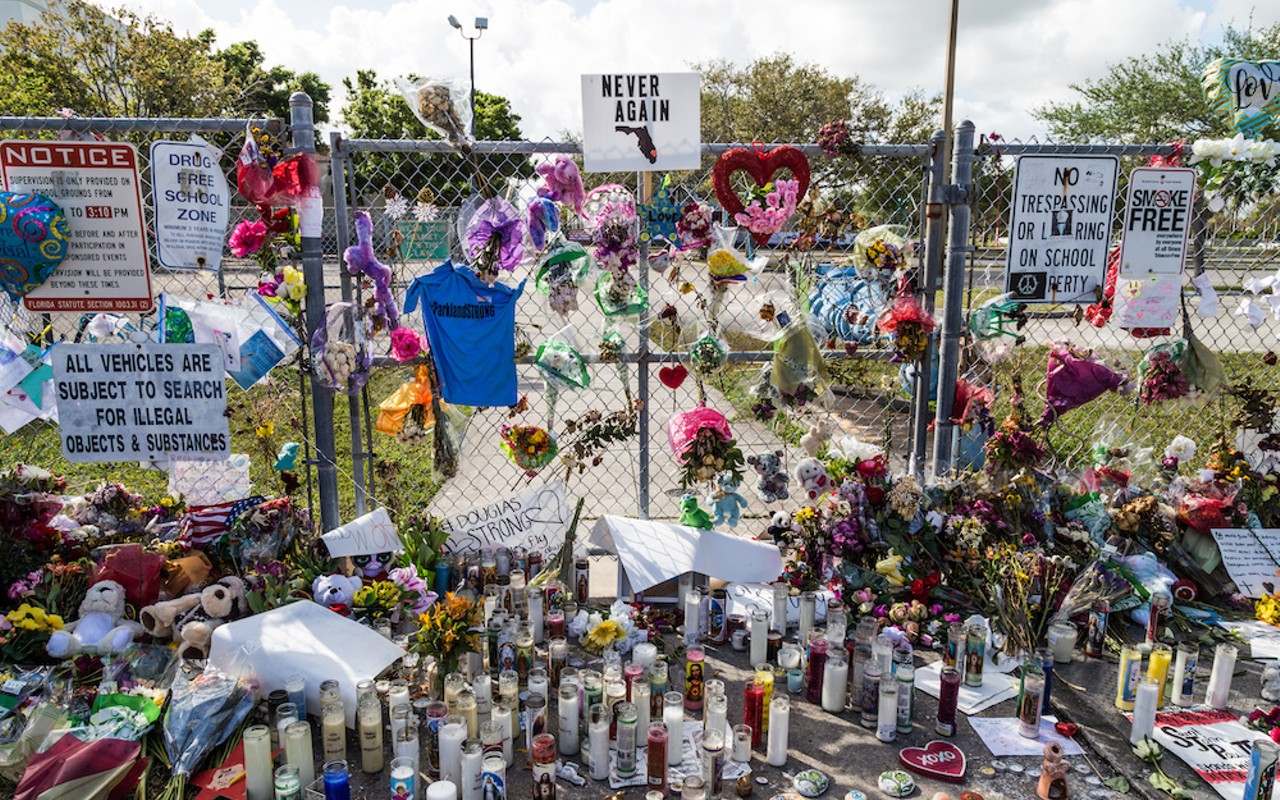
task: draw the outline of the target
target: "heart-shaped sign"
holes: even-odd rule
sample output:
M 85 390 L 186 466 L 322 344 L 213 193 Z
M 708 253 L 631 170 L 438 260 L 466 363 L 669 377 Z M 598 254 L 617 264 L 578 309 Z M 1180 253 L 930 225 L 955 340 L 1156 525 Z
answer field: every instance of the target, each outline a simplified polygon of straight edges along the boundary
M 713 169 L 713 187 L 717 197 L 727 216 L 731 219 L 745 210 L 744 204 L 732 187 L 731 176 L 739 170 L 746 171 L 760 188 L 773 180 L 774 174 L 781 169 L 789 169 L 794 179 L 799 183 L 797 197 L 804 198 L 809 188 L 811 175 L 809 162 L 804 153 L 795 147 L 783 146 L 771 150 L 738 148 L 728 150 L 717 159 Z M 753 232 L 752 236 L 758 246 L 765 246 L 772 234 L 763 232 Z
M 1202 86 L 1209 104 L 1233 129 L 1249 137 L 1255 136 L 1263 128 L 1271 124 L 1280 113 L 1280 61 L 1251 61 L 1229 58 L 1221 58 L 1209 63 L 1202 76 Z
M 688 371 L 686 367 L 682 364 L 678 364 L 673 367 L 664 367 L 659 370 L 659 378 L 662 383 L 670 389 L 674 390 L 680 387 L 687 377 Z
M 13 300 L 18 300 L 43 284 L 67 255 L 69 244 L 68 223 L 63 209 L 47 197 L 39 194 L 2 191 L 0 195 L 0 271 L 0 284 Z
M 939 780 L 956 783 L 962 783 L 966 774 L 967 766 L 965 754 L 954 744 L 940 740 L 936 740 L 923 747 L 906 747 L 899 752 L 899 760 L 903 767 L 919 774 Z

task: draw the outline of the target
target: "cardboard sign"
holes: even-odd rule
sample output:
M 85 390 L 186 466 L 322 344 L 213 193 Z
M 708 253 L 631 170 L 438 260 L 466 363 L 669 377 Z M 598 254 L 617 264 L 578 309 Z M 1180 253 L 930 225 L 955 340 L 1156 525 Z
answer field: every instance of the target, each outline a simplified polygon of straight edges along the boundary
M 1113 215 L 1119 159 L 1114 156 L 1055 156 L 1023 155 L 1017 160 L 1013 198 L 1008 228 L 1010 234 L 1006 268 L 1006 289 L 1014 300 L 1031 303 L 1061 303 L 1094 302 L 1096 288 L 1104 283 Z
M 1270 740 L 1266 733 L 1250 729 L 1239 723 L 1239 714 L 1226 710 L 1201 708 L 1157 712 L 1153 738 L 1159 745 L 1185 763 L 1226 800 L 1242 800 L 1250 762 L 1251 743 L 1255 740 Z M 1195 790 L 1196 796 L 1204 796 L 1202 790 Z
M 52 141 L 0 141 L 0 172 L 5 190 L 37 192 L 57 202 L 66 212 L 70 233 L 69 252 L 48 281 L 22 299 L 26 308 L 32 311 L 107 312 L 148 312 L 153 305 L 148 254 L 136 149 L 125 143 Z
M 219 152 L 205 142 L 155 141 L 151 148 L 152 192 L 155 208 L 155 231 L 158 261 L 167 268 L 183 270 L 198 269 L 219 270 L 229 221 L 230 190 L 218 159 Z
M 643 74 L 591 74 L 582 76 L 583 100 L 583 145 L 584 167 L 587 172 L 688 170 L 699 168 L 701 159 L 700 126 L 700 75 L 696 73 L 647 73 Z
M 543 553 L 554 553 L 563 545 L 566 532 L 572 519 L 572 509 L 566 500 L 564 481 L 557 481 L 445 518 L 442 525 L 451 533 L 445 547 L 454 552 L 466 552 L 502 546 L 513 548 L 518 546 Z
M 1262 584 L 1269 583 L 1280 588 L 1280 529 L 1212 529 L 1212 534 L 1219 547 L 1223 563 L 1239 591 L 1249 597 L 1260 597 L 1269 593 Z
M 357 555 L 366 555 L 398 551 L 403 549 L 403 544 L 385 508 L 380 507 L 321 536 L 331 556 L 335 558 Z
M 230 438 L 226 407 L 225 374 L 221 354 L 215 345 L 159 344 L 81 345 L 63 344 L 51 349 L 63 457 L 72 462 L 161 461 L 176 457 L 222 461 L 230 456 Z
M 1127 276 L 1118 276 L 1113 303 L 1112 323 L 1121 328 L 1171 328 L 1177 320 L 1182 288 L 1182 275 L 1146 275 L 1135 274 Z
M 1151 274 L 1180 275 L 1184 270 L 1193 211 L 1196 171 L 1191 169 L 1138 167 L 1131 172 L 1120 249 L 1119 277 L 1142 276 Z

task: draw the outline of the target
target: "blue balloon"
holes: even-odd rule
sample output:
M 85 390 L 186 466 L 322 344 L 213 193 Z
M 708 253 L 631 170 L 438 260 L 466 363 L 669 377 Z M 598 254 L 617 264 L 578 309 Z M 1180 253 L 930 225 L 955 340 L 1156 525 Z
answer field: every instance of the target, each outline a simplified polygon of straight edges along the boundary
M 0 284 L 13 300 L 19 300 L 43 284 L 67 255 L 69 244 L 69 230 L 66 216 L 62 208 L 43 194 L 0 191 Z

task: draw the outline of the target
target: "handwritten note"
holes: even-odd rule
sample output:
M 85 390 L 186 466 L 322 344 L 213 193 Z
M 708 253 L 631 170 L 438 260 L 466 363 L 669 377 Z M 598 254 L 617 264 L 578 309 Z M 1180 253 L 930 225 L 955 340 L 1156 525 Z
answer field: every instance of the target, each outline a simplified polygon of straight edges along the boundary
M 322 538 L 333 558 L 356 555 L 363 555 L 399 551 L 403 546 L 394 525 L 384 508 L 379 508 L 327 533 L 323 534 Z
M 207 506 L 246 498 L 253 492 L 250 477 L 250 457 L 245 454 L 232 454 L 226 461 L 200 461 L 170 460 L 169 465 L 169 489 L 171 493 L 181 494 L 189 506 Z
M 514 547 L 521 546 L 531 551 L 553 553 L 561 547 L 571 519 L 572 510 L 566 499 L 564 481 L 556 481 L 510 497 L 496 500 L 444 519 L 442 526 L 451 533 L 445 547 L 454 552 L 468 552 L 501 546 Z
M 1212 534 L 1220 549 L 1224 566 L 1241 592 L 1247 596 L 1257 597 L 1270 593 L 1262 584 L 1267 583 L 1280 588 L 1280 533 L 1280 529 L 1212 529 Z

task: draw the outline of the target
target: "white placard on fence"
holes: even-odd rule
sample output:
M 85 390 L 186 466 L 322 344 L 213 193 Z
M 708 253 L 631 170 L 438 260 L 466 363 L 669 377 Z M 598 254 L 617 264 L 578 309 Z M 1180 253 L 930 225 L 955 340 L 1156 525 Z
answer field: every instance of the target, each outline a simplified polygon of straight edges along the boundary
M 1242 529 L 1212 529 L 1212 534 L 1219 547 L 1223 563 L 1239 591 L 1249 597 L 1259 597 L 1269 593 L 1263 586 L 1264 581 L 1280 588 L 1280 533 L 1280 529 L 1265 528 L 1253 530 Z
M 403 549 L 403 544 L 392 521 L 384 508 L 380 507 L 321 536 L 331 556 L 335 558 L 357 555 L 366 555 L 398 551 Z
M 1197 173 L 1191 169 L 1140 167 L 1131 172 L 1122 235 L 1119 272 L 1120 277 L 1154 275 L 1180 275 L 1184 269 Z
M 217 346 L 202 344 L 159 344 L 81 345 L 61 344 L 51 349 L 63 457 L 72 462 L 162 461 L 171 458 L 225 460 L 231 454 L 223 360 Z
M 513 548 L 518 546 L 543 553 L 555 553 L 562 545 L 572 518 L 572 510 L 566 499 L 564 482 L 557 480 L 510 497 L 488 502 L 464 512 L 444 518 L 443 525 L 450 535 L 445 547 L 454 552 L 471 552 L 502 546 Z
M 1063 303 L 1094 302 L 1096 288 L 1103 284 L 1111 235 L 1118 168 L 1117 156 L 1057 156 L 1025 155 L 1017 159 L 1009 224 L 1009 241 L 1006 271 L 1006 291 L 1013 293 L 1013 299 L 1031 303 Z
M 584 168 L 587 172 L 660 171 L 698 169 L 701 161 L 700 75 L 696 73 L 647 73 L 643 74 L 590 74 L 582 76 L 583 102 L 583 146 Z
M 155 208 L 155 230 L 158 262 L 170 269 L 219 269 L 229 220 L 230 191 L 215 149 L 206 142 L 155 141 L 151 148 L 152 190 Z

